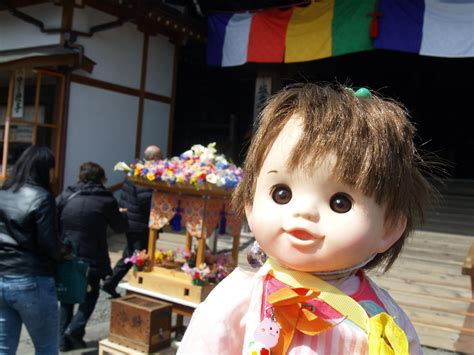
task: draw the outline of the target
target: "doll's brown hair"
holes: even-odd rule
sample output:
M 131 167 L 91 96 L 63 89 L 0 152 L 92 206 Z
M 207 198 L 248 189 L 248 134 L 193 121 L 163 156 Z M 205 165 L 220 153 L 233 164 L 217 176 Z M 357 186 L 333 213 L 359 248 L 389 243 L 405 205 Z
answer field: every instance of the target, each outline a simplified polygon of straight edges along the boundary
M 270 99 L 259 116 L 258 127 L 252 139 L 244 165 L 243 179 L 233 193 L 233 205 L 237 212 L 243 215 L 245 205 L 252 204 L 258 175 L 265 159 L 273 143 L 289 119 L 296 117 L 301 119 L 304 133 L 296 144 L 287 164 L 289 170 L 301 167 L 308 171 L 314 167 L 319 159 L 332 152 L 337 158 L 333 173 L 335 178 L 375 199 L 377 203 L 386 205 L 386 222 L 395 223 L 404 215 L 407 219 L 407 226 L 400 239 L 387 251 L 376 256 L 365 268 L 372 268 L 379 265 L 384 265 L 386 271 L 393 264 L 401 250 L 406 239 L 415 226 L 415 222 L 423 220 L 423 211 L 430 200 L 432 189 L 421 173 L 423 162 L 414 144 L 415 129 L 407 117 L 407 113 L 399 103 L 373 95 L 366 97 L 357 97 L 351 89 L 338 85 L 299 84 L 285 88 Z

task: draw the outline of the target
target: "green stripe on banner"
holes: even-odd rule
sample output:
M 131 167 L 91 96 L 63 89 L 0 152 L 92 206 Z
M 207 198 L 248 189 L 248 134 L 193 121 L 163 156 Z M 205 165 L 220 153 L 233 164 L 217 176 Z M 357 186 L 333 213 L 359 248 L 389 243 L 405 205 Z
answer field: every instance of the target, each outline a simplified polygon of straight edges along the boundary
M 335 0 L 334 9 L 334 14 L 332 26 L 332 55 L 335 56 L 349 53 L 373 49 L 372 41 L 369 34 L 371 20 L 372 18 L 369 14 L 374 13 L 374 0 L 360 0 L 356 1 L 350 0 Z

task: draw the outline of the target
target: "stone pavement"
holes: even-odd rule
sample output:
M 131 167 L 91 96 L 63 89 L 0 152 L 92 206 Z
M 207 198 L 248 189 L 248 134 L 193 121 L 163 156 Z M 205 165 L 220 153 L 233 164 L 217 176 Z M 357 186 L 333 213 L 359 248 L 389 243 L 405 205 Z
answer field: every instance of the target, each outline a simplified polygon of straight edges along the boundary
M 91 355 L 98 354 L 98 342 L 108 337 L 110 316 L 110 300 L 107 294 L 101 292 L 96 308 L 92 316 L 87 325 L 85 338 L 88 348 L 84 349 L 67 352 L 61 354 L 76 355 Z M 120 257 L 124 246 L 125 236 L 122 234 L 109 235 L 109 250 L 113 266 Z M 168 233 L 162 233 L 157 245 L 166 249 L 170 248 L 174 248 L 179 245 L 183 245 L 184 236 Z M 25 355 L 34 354 L 34 348 L 30 339 L 25 329 L 23 329 L 17 354 Z M 243 246 L 239 258 L 239 266 L 250 269 L 246 262 L 244 249 L 252 241 L 251 236 L 243 236 L 241 243 Z M 231 249 L 231 237 L 225 236 L 220 236 L 218 243 L 218 250 L 227 249 Z M 457 353 L 436 349 L 424 348 L 425 355 L 452 355 Z M 172 346 L 157 353 L 163 355 L 172 355 L 176 354 L 177 345 L 175 341 Z M 119 293 L 124 294 L 124 289 L 117 288 Z

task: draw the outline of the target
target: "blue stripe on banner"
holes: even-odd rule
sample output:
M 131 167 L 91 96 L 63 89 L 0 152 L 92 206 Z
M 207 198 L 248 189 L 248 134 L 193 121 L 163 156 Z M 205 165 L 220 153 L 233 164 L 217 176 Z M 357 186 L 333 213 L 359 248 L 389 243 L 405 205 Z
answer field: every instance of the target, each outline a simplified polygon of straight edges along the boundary
M 223 48 L 227 26 L 232 14 L 208 14 L 208 33 L 207 56 L 207 61 L 209 66 L 222 66 Z
M 424 19 L 423 33 L 423 37 L 421 45 L 420 54 L 425 55 L 447 57 L 474 57 L 474 0 L 453 0 L 449 1 L 443 0 L 426 0 L 426 7 Z
M 238 14 L 234 14 L 228 23 L 226 30 L 224 43 L 223 47 L 222 66 L 231 66 L 240 65 L 246 63 L 247 59 L 250 27 L 252 18 L 254 14 L 248 13 L 240 13 Z
M 381 12 L 381 16 L 379 19 L 379 35 L 374 41 L 374 47 L 380 49 L 396 50 L 410 52 L 418 53 L 421 45 L 425 5 L 423 0 L 379 0 L 379 12 Z

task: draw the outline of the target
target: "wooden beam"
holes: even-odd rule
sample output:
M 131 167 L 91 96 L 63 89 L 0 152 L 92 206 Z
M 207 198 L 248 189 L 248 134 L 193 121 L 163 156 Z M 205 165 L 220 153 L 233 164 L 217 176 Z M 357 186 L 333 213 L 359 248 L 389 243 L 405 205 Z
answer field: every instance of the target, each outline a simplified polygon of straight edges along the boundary
M 168 143 L 167 150 L 168 156 L 171 156 L 173 139 L 174 121 L 175 112 L 176 98 L 177 77 L 178 57 L 178 53 L 179 49 L 175 44 L 173 55 L 174 55 L 173 62 L 172 88 L 170 108 L 169 118 L 168 133 Z
M 1 178 L 5 179 L 6 175 L 8 162 L 9 136 L 11 115 L 13 99 L 14 88 L 15 82 L 15 74 L 13 71 L 10 75 L 9 87 L 7 103 L 7 108 L 4 126 L 4 141 L 2 161 L 1 172 Z
M 63 0 L 62 3 L 63 10 L 62 15 L 62 23 L 61 28 L 65 30 L 66 31 L 71 31 L 72 29 L 73 22 L 74 4 L 74 0 Z M 60 40 L 62 44 L 65 44 L 66 40 L 65 42 L 64 32 L 61 32 Z
M 5 2 L 8 4 L 6 5 L 11 6 L 17 8 L 28 6 L 41 4 L 44 3 L 48 3 L 52 1 L 48 0 L 9 0 Z M 5 8 L 5 6 L 0 4 L 0 10 L 6 9 Z
M 75 53 L 71 53 L 69 54 L 62 54 L 46 55 L 44 56 L 40 55 L 27 57 L 6 62 L 0 64 L 0 70 L 15 70 L 23 68 L 52 67 L 63 66 L 69 67 L 73 67 L 80 66 L 80 68 L 85 70 L 91 74 L 95 62 L 86 57 L 83 57 L 83 62 L 79 64 L 79 54 Z
M 140 97 L 140 90 L 132 88 L 127 87 L 120 85 L 86 77 L 72 73 L 71 77 L 73 82 L 89 86 L 95 87 L 120 93 L 133 96 Z M 144 97 L 151 100 L 167 103 L 171 103 L 171 98 L 155 94 L 149 93 L 144 93 Z
M 139 97 L 139 103 L 137 121 L 136 131 L 135 150 L 135 158 L 139 159 L 141 156 L 141 143 L 142 133 L 143 119 L 144 105 L 146 85 L 147 67 L 148 60 L 148 56 L 149 36 L 146 34 L 144 34 L 143 39 L 142 57 L 141 70 L 140 84 Z
M 144 14 L 144 11 L 132 6 L 129 7 L 99 0 L 83 0 L 86 5 L 118 17 L 129 16 L 131 12 L 135 12 L 135 18 L 132 22 L 136 24 L 139 30 L 152 35 L 161 34 L 170 38 L 177 43 L 181 43 L 184 37 L 189 37 L 190 39 L 200 41 L 205 40 L 206 34 L 206 29 L 191 21 L 171 15 L 157 8 Z

